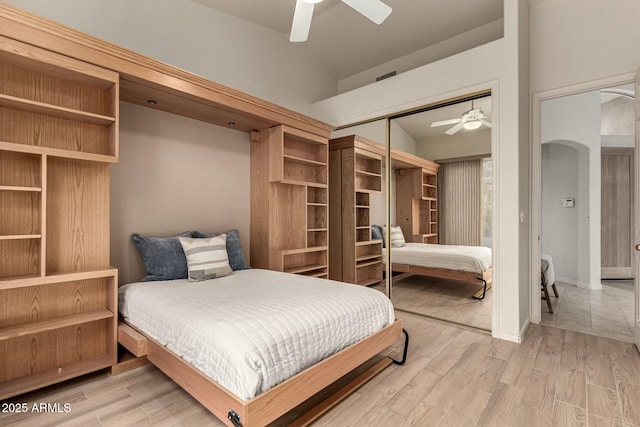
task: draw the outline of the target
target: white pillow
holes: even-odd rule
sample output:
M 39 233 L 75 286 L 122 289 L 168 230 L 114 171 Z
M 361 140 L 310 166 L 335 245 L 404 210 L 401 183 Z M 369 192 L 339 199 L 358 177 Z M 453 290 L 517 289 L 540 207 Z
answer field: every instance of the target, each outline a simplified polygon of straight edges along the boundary
M 391 247 L 402 247 L 406 246 L 405 239 L 402 230 L 400 226 L 391 226 L 391 235 L 390 237 Z M 385 225 L 384 230 L 384 236 L 386 237 L 387 230 Z
M 229 275 L 233 272 L 229 264 L 228 256 L 226 248 L 226 234 L 222 234 L 217 236 L 209 238 L 194 238 L 180 237 L 180 242 L 184 251 L 188 266 L 188 281 L 199 281 L 221 277 Z

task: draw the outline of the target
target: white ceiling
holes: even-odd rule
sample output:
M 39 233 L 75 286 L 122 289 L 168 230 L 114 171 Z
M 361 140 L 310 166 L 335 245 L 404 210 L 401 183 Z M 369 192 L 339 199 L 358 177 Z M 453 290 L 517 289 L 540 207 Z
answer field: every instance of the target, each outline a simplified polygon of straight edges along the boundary
M 337 79 L 342 79 L 489 23 L 503 18 L 503 0 L 383 0 L 394 10 L 385 22 L 378 26 L 339 0 L 325 0 L 315 7 L 309 38 L 302 46 L 309 49 L 322 65 Z M 296 0 L 190 0 L 257 24 L 281 33 L 288 39 Z

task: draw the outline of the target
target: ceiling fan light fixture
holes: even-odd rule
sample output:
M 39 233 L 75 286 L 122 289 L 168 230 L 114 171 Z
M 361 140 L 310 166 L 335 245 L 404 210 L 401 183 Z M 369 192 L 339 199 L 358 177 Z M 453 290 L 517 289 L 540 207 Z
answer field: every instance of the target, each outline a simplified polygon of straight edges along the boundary
M 470 130 L 474 130 L 477 129 L 482 126 L 482 123 L 478 120 L 474 120 L 466 122 L 463 125 L 464 129 Z

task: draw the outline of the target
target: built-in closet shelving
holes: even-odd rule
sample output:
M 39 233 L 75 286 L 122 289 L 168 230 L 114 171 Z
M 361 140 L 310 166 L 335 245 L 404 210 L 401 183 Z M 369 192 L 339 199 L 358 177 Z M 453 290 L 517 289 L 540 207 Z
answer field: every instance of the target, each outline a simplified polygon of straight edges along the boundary
M 109 249 L 109 166 L 118 158 L 118 74 L 98 67 L 0 36 L 0 302 L 0 351 L 2 362 L 0 373 L 0 399 L 5 398 L 112 365 L 116 362 L 117 290 L 117 270 L 110 268 Z
M 280 125 L 254 134 L 251 151 L 251 266 L 323 278 L 328 278 L 329 270 L 328 244 L 329 240 L 328 153 L 328 142 L 327 138 L 286 126 Z
M 380 282 L 382 278 L 382 241 L 371 239 L 371 194 L 381 194 L 382 186 L 382 158 L 380 154 L 357 147 L 358 143 L 365 144 L 364 138 L 351 136 L 330 141 L 329 162 L 331 199 L 330 206 L 331 240 L 330 253 L 332 254 L 330 263 L 331 279 L 368 286 Z

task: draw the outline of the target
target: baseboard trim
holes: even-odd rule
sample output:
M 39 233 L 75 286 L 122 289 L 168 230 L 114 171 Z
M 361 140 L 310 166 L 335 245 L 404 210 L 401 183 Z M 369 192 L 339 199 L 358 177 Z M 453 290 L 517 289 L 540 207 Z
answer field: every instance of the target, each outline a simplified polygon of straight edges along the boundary
M 524 339 L 526 332 L 530 323 L 530 318 L 528 317 L 525 321 L 519 333 L 520 334 L 503 333 L 499 333 L 493 337 L 501 339 L 508 341 L 514 342 L 520 344 Z
M 597 291 L 602 290 L 602 285 L 600 284 L 595 284 L 593 285 L 588 283 L 578 282 L 577 285 L 578 288 L 594 291 Z
M 561 276 L 556 275 L 555 280 L 556 284 L 558 282 L 560 282 L 564 284 L 570 284 L 568 285 L 578 286 L 578 282 L 577 280 L 568 278 Z

